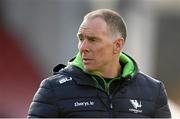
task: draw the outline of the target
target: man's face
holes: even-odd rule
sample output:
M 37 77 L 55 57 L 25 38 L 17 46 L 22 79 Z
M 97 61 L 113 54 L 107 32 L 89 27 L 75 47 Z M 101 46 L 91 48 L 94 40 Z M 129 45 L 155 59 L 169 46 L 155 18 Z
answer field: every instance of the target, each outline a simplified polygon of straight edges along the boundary
M 78 46 L 83 62 L 85 66 L 86 70 L 94 72 L 94 71 L 99 72 L 103 71 L 104 69 L 108 67 L 110 71 L 112 67 L 109 67 L 113 62 L 114 55 L 113 50 L 113 46 L 112 33 L 108 30 L 106 22 L 103 19 L 99 18 L 93 18 L 95 19 L 87 20 L 83 21 L 81 25 L 77 34 L 78 38 L 79 38 L 79 42 Z

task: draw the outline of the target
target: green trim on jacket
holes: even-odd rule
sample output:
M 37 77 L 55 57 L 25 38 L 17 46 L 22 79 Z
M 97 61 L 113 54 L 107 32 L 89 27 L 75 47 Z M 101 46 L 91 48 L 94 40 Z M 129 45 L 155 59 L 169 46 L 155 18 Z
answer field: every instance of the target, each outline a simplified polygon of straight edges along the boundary
M 124 53 L 120 53 L 119 56 L 120 63 L 123 64 L 124 68 L 123 66 L 122 74 L 118 77 L 112 79 L 111 81 L 107 82 L 105 81 L 103 77 L 96 74 L 89 73 L 88 70 L 87 72 L 82 61 L 82 59 L 80 54 L 79 52 L 76 56 L 76 58 L 71 62 L 68 63 L 71 65 L 73 65 L 79 68 L 85 72 L 86 73 L 91 75 L 92 79 L 94 79 L 97 83 L 98 84 L 99 84 L 98 87 L 101 87 L 99 82 L 100 78 L 102 82 L 101 84 L 103 83 L 104 83 L 105 90 L 109 95 L 109 87 L 111 83 L 115 80 L 119 80 L 123 78 L 131 78 L 136 74 L 138 69 L 136 64 L 134 60 L 130 57 Z M 96 77 L 101 77 L 99 78 Z

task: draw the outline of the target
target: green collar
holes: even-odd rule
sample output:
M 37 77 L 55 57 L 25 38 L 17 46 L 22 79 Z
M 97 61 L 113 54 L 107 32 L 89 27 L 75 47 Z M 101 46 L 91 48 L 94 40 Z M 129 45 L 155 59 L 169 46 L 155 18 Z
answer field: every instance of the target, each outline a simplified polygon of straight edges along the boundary
M 122 65 L 123 63 L 124 68 L 123 66 L 123 70 L 122 73 L 120 77 L 127 78 L 125 77 L 130 77 L 132 78 L 136 73 L 138 69 L 136 64 L 134 60 L 130 57 L 124 53 L 120 53 L 119 56 L 119 58 Z M 89 73 L 85 70 L 80 53 L 79 52 L 76 56 L 76 58 L 71 62 L 68 63 L 75 66 L 76 66 L 83 70 L 84 72 Z

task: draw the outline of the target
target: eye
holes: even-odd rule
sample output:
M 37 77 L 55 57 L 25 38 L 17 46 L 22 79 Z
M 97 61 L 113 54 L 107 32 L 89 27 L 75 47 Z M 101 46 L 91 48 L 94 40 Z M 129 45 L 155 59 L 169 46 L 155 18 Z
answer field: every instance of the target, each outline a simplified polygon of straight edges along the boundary
M 79 38 L 78 37 L 79 41 L 83 41 L 83 38 Z
M 77 37 L 79 41 L 83 41 L 84 39 L 83 40 L 83 35 L 79 33 L 77 33 Z
M 91 42 L 97 41 L 96 40 L 96 38 L 94 37 L 90 37 L 87 39 Z
M 79 36 L 78 35 L 78 40 L 81 41 L 85 40 L 82 38 L 84 37 Z

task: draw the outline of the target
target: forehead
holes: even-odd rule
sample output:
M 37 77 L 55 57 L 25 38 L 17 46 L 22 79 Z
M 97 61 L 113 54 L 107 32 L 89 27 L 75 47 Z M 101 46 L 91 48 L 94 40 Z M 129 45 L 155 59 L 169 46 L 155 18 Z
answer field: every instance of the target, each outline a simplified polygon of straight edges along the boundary
M 105 21 L 101 18 L 96 18 L 92 19 L 85 19 L 82 23 L 79 28 L 79 34 L 103 34 L 107 33 L 107 25 Z

